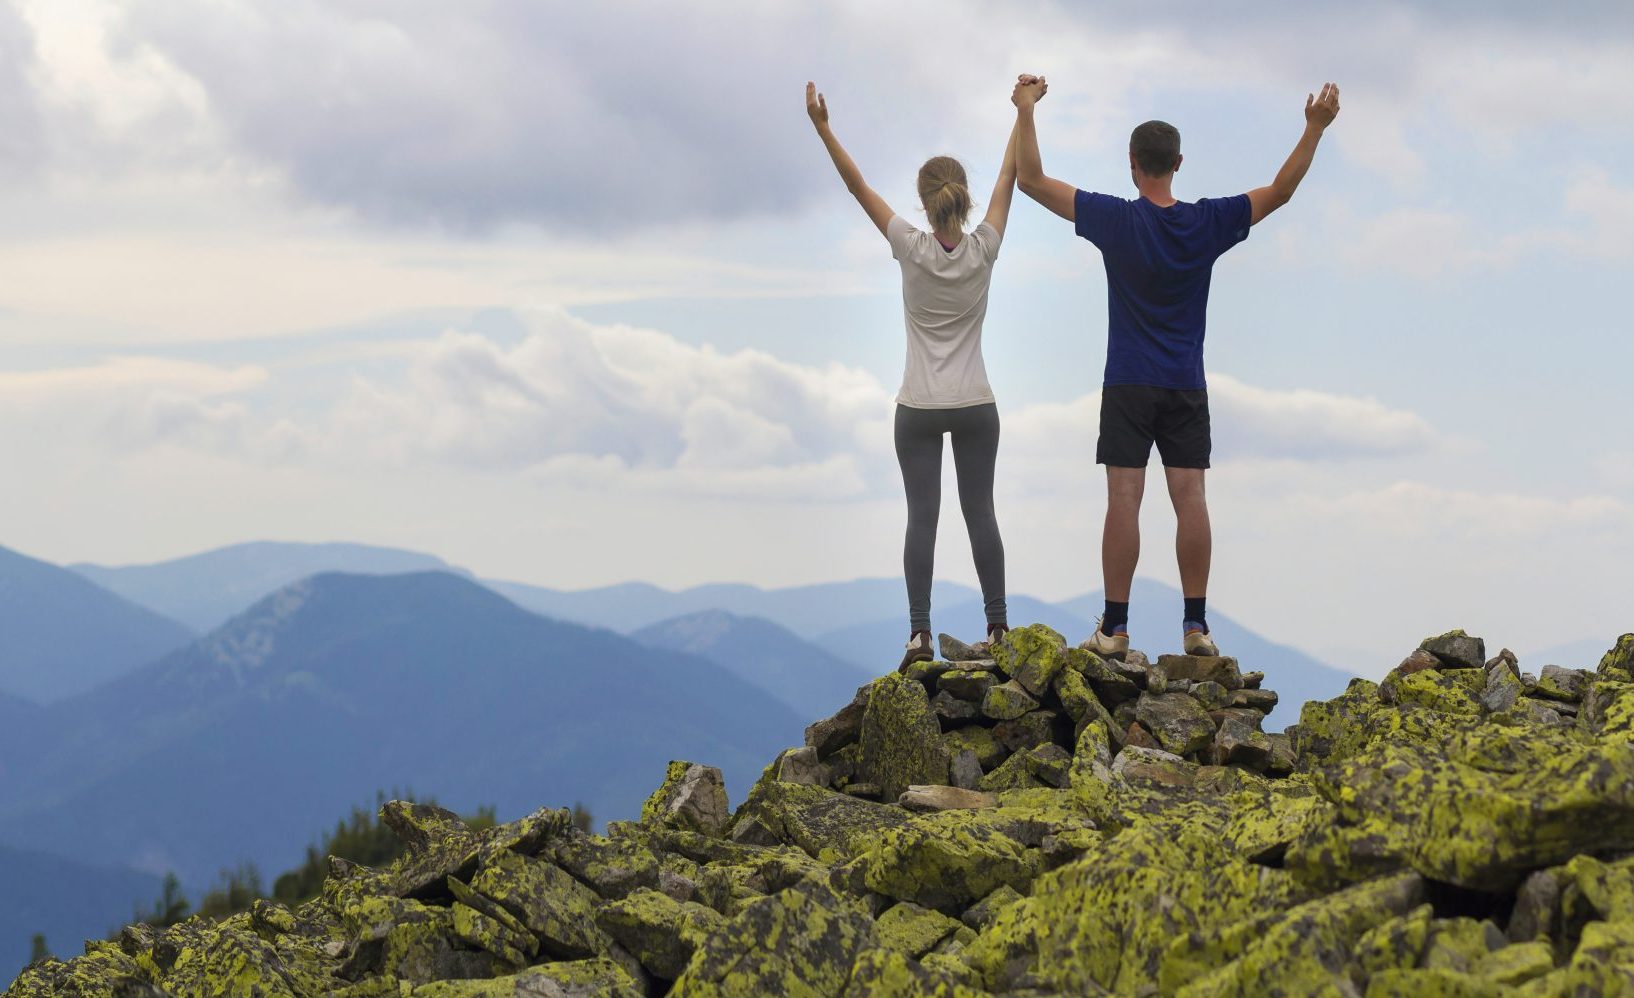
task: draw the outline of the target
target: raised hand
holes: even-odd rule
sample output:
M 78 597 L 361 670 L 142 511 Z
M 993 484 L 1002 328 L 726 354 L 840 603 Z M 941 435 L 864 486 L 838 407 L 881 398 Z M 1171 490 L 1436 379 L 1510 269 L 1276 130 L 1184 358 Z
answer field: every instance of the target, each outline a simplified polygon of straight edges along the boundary
M 1036 104 L 1047 92 L 1047 82 L 1044 77 L 1027 74 L 1020 74 L 1012 92 L 1012 103 L 1019 107 L 1025 104 Z
M 1319 95 L 1308 94 L 1305 109 L 1305 115 L 1308 126 L 1322 131 L 1334 120 L 1339 112 L 1339 86 L 1330 82 L 1324 84 Z
M 827 124 L 829 118 L 825 97 L 817 91 L 814 82 L 807 82 L 806 89 L 806 106 L 807 112 L 814 125 L 820 127 Z

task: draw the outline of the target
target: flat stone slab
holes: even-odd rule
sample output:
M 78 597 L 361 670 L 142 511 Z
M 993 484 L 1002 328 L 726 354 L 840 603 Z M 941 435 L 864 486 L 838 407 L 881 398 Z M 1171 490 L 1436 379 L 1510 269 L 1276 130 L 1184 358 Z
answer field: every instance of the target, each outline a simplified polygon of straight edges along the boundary
M 997 806 L 998 800 L 996 794 L 948 786 L 929 786 L 915 785 L 910 787 L 899 796 L 897 804 L 910 810 L 925 812 L 959 809 L 973 809 Z
M 1186 680 L 1192 683 L 1214 682 L 1228 690 L 1238 690 L 1245 686 L 1236 658 L 1223 656 L 1163 655 L 1158 658 L 1157 666 L 1167 681 Z

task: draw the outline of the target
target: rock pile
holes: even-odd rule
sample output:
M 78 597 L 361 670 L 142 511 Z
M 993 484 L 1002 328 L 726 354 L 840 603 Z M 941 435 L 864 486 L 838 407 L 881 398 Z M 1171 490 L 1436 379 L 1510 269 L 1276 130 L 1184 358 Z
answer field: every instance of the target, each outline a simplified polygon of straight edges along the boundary
M 1624 636 L 1593 671 L 1545 667 L 1537 677 L 1460 631 L 1427 640 L 1380 684 L 1358 679 L 1336 700 L 1307 704 L 1286 739 L 1261 732 L 1258 718 L 1274 698 L 1228 659 L 1101 662 L 1039 626 L 1016 631 L 985 658 L 948 640 L 942 660 L 878 680 L 773 763 L 734 813 L 715 769 L 674 762 L 637 822 L 613 822 L 602 837 L 576 832 L 565 811 L 546 811 L 479 833 L 437 808 L 390 802 L 382 813 L 411 851 L 383 871 L 334 860 L 321 896 L 293 911 L 270 903 L 217 923 L 197 918 L 160 932 L 139 925 L 67 962 L 45 961 L 17 978 L 6 998 L 52 995 L 418 995 L 855 995 L 1020 996 L 1117 994 L 1634 995 L 1634 634 Z
M 1131 651 L 1123 661 L 1106 661 L 1088 651 L 1070 647 L 1060 634 L 1041 624 L 1011 631 L 990 650 L 978 650 L 941 634 L 942 660 L 914 663 L 902 674 L 862 687 L 849 705 L 806 730 L 806 746 L 783 753 L 767 773 L 769 779 L 828 787 L 864 799 L 893 801 L 912 807 L 924 798 L 903 796 L 911 785 L 943 785 L 987 793 L 987 804 L 999 791 L 1067 787 L 1074 750 L 1087 726 L 1098 723 L 1108 736 L 1119 770 L 1132 766 L 1154 775 L 1183 780 L 1186 769 L 1175 762 L 1230 766 L 1275 776 L 1289 775 L 1295 762 L 1288 736 L 1262 732 L 1263 718 L 1278 704 L 1275 692 L 1260 689 L 1263 673 L 1241 673 L 1234 658 L 1166 655 L 1151 664 L 1140 651 Z M 739 826 L 733 837 L 749 833 Z

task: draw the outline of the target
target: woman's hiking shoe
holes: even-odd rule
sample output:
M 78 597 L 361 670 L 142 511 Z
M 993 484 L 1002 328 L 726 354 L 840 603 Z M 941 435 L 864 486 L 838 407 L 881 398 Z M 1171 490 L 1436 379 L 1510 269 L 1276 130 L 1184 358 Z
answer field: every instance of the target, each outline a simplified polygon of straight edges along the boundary
M 902 672 L 914 663 L 933 660 L 934 656 L 931 645 L 931 636 L 929 631 L 914 631 L 906 647 L 906 652 L 897 671 Z
M 1080 643 L 1078 647 L 1092 652 L 1104 659 L 1125 659 L 1129 649 L 1129 640 L 1126 632 L 1109 635 L 1102 632 L 1099 618 L 1092 636 Z
M 988 629 L 986 639 L 970 646 L 973 651 L 980 652 L 985 656 L 989 654 L 991 650 L 1002 638 L 1009 629 L 1006 624 L 991 624 Z
M 1199 656 L 1219 656 L 1219 649 L 1213 641 L 1207 631 L 1188 627 L 1183 636 L 1183 654 Z

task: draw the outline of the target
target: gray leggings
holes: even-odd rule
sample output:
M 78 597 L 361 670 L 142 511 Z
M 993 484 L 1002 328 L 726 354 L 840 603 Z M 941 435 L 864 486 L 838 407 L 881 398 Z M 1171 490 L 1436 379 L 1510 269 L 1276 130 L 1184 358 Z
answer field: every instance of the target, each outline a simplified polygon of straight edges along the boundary
M 941 499 L 942 434 L 951 434 L 960 504 L 965 520 L 983 596 L 987 624 L 1006 624 L 1004 551 L 994 512 L 993 491 L 1000 424 L 995 403 L 956 408 L 922 409 L 897 404 L 893 434 L 907 498 L 908 519 L 904 552 L 904 568 L 909 600 L 910 630 L 930 630 L 930 603 L 935 543 Z

